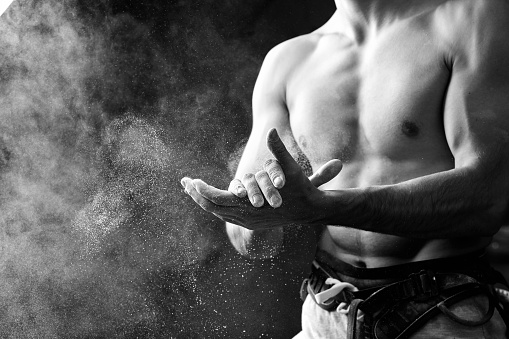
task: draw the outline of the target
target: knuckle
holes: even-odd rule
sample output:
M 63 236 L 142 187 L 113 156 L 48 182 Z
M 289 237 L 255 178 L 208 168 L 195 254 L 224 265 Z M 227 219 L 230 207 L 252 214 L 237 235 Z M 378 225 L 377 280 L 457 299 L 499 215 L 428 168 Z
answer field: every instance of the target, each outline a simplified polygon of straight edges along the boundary
M 281 166 L 280 168 L 279 162 L 275 162 L 270 166 L 266 168 L 266 169 L 270 176 L 272 176 L 280 174 L 282 171 Z
M 257 181 L 259 181 L 263 180 L 268 177 L 268 173 L 264 170 L 262 170 L 260 171 L 255 174 L 255 179 L 256 177 Z
M 246 185 L 246 187 L 247 195 L 250 197 L 256 194 L 258 194 L 260 193 L 260 189 L 257 183 L 255 182 L 250 183 L 252 184 Z
M 266 172 L 262 173 L 264 174 L 260 174 L 260 175 L 257 179 L 257 181 L 259 185 L 262 190 L 266 191 L 271 188 L 274 189 L 274 187 L 271 180 Z
M 256 177 L 251 173 L 247 173 L 243 175 L 242 181 L 251 181 Z
M 275 197 L 279 195 L 277 189 L 276 190 L 273 186 L 269 186 L 268 188 L 267 186 L 266 192 L 269 198 Z
M 278 162 L 274 159 L 270 158 L 271 159 L 266 160 L 263 166 L 265 169 L 269 168 L 273 166 L 275 162 Z

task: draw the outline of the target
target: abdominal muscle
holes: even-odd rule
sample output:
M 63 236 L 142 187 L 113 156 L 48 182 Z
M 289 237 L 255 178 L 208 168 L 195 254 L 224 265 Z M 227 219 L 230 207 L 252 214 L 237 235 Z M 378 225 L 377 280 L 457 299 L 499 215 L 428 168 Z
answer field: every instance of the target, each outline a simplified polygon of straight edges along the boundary
M 339 226 L 326 226 L 323 231 L 319 241 L 318 248 L 349 264 L 359 267 L 372 268 L 396 265 L 410 262 L 456 256 L 482 250 L 491 242 L 490 238 L 435 239 L 431 240 L 412 239 L 377 233 Z
M 331 225 L 323 228 L 318 244 L 318 248 L 349 264 L 359 267 L 372 268 L 396 265 L 410 262 L 455 256 L 482 250 L 488 246 L 491 241 L 491 237 L 478 238 L 428 239 L 415 239 L 361 230 L 342 226 Z M 416 172 L 415 168 L 406 172 L 408 175 L 401 177 L 403 167 L 409 169 L 414 166 L 400 166 L 396 182 L 392 182 L 391 177 L 386 174 L 392 172 L 387 168 L 379 173 L 384 173 L 384 178 L 377 178 L 370 170 L 370 178 L 362 178 L 362 171 L 356 166 L 346 166 L 340 175 L 327 184 L 320 188 L 330 190 L 343 188 L 373 185 L 392 184 L 420 176 L 448 169 L 449 168 L 429 168 L 421 174 L 422 168 Z M 360 181 L 363 185 L 357 185 Z

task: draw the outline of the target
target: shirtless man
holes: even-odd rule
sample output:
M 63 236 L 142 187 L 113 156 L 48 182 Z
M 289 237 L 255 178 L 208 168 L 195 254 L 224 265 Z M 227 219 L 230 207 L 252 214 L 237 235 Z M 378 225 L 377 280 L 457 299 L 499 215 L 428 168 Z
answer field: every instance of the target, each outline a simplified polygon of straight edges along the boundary
M 198 179 L 184 178 L 182 183 L 188 193 L 201 207 L 226 221 L 229 238 L 240 253 L 256 258 L 276 255 L 283 240 L 282 226 L 305 225 L 320 232 L 313 277 L 306 289 L 309 293 L 303 307 L 303 337 L 342 338 L 349 331 L 360 329 L 360 321 L 347 323 L 348 313 L 365 314 L 364 327 L 381 338 L 395 337 L 394 331 L 402 333 L 416 317 L 404 306 L 395 307 L 398 313 L 409 319 L 395 330 L 374 326 L 373 322 L 380 318 L 381 309 L 369 310 L 354 300 L 366 300 L 370 295 L 355 295 L 354 290 L 384 286 L 403 281 L 413 273 L 454 271 L 464 278 L 479 277 L 479 271 L 470 272 L 468 267 L 485 265 L 479 257 L 507 217 L 509 201 L 509 5 L 506 0 L 336 0 L 337 11 L 327 23 L 316 31 L 280 44 L 266 56 L 253 93 L 253 129 L 229 191 L 218 190 Z M 478 315 L 488 313 L 485 295 L 449 300 L 447 307 L 459 316 L 447 315 L 445 308 L 425 323 L 419 323 L 415 338 L 445 338 L 504 337 L 505 326 L 497 309 L 484 325 Z M 308 179 L 290 154 L 295 152 L 291 140 L 295 140 L 297 145 L 308 158 L 315 174 Z M 429 281 L 437 282 L 439 292 L 427 291 L 428 300 L 443 300 L 450 296 L 441 277 L 432 275 Z M 419 314 L 430 308 L 413 302 L 409 295 L 390 294 L 392 299 L 400 299 L 413 303 Z M 398 322 L 391 312 L 379 324 Z M 456 318 L 472 320 L 470 327 Z M 289 154 L 277 133 L 291 149 Z M 427 273 L 419 275 L 419 279 L 428 279 Z M 458 283 L 459 291 L 466 285 Z

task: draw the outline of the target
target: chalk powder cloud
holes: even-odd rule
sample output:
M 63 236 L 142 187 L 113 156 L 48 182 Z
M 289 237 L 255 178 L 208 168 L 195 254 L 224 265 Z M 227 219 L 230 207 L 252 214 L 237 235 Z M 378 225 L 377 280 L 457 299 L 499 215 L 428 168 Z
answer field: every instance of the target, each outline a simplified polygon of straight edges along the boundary
M 253 263 L 240 258 L 227 242 L 221 223 L 194 206 L 182 192 L 178 179 L 189 173 L 225 187 L 250 125 L 250 92 L 266 49 L 288 36 L 275 34 L 274 24 L 266 14 L 279 9 L 260 0 L 240 8 L 233 2 L 204 1 L 198 5 L 179 1 L 152 1 L 131 11 L 123 1 L 47 0 L 19 0 L 0 3 L 0 10 L 7 9 L 0 19 L 0 318 L 0 338 L 284 338 L 298 329 L 299 302 L 296 293 L 304 268 L 293 263 L 301 257 L 303 229 L 289 237 L 289 245 L 277 259 Z M 251 20 L 256 13 L 262 25 Z
M 0 15 L 2 15 L 5 11 L 10 6 L 13 1 L 14 0 L 0 0 Z

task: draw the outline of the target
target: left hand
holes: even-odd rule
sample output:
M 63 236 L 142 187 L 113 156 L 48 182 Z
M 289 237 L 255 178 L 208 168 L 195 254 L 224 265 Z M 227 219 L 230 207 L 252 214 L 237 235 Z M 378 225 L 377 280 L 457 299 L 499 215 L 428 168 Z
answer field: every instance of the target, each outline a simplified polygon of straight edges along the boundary
M 183 178 L 181 182 L 187 193 L 206 211 L 212 213 L 224 221 L 239 225 L 252 230 L 279 227 L 287 225 L 303 225 L 322 224 L 321 220 L 322 214 L 321 208 L 325 197 L 324 192 L 318 189 L 315 185 L 320 185 L 330 180 L 339 173 L 341 166 L 340 160 L 333 160 L 328 163 L 318 170 L 312 181 L 306 177 L 301 168 L 289 153 L 278 135 L 276 130 L 272 128 L 267 137 L 267 146 L 280 165 L 285 177 L 285 185 L 278 191 L 283 201 L 280 207 L 274 208 L 265 204 L 261 207 L 255 207 L 246 199 L 239 198 L 229 191 L 221 190 L 207 184 L 199 179 Z

